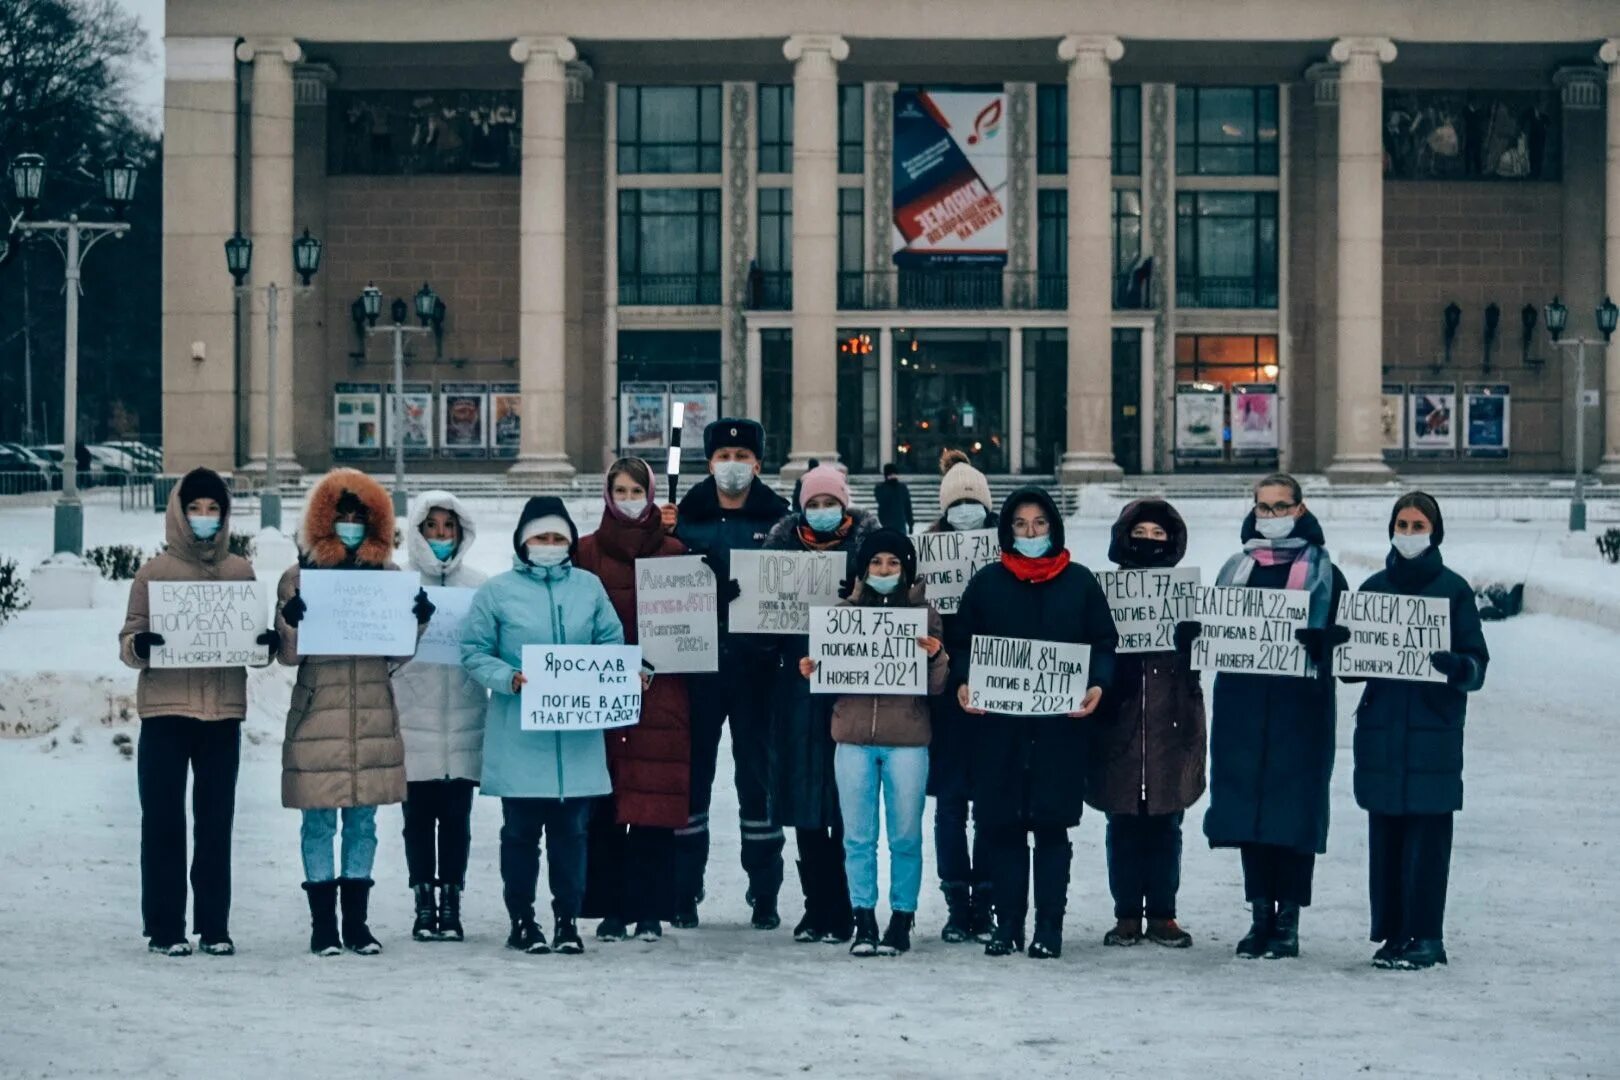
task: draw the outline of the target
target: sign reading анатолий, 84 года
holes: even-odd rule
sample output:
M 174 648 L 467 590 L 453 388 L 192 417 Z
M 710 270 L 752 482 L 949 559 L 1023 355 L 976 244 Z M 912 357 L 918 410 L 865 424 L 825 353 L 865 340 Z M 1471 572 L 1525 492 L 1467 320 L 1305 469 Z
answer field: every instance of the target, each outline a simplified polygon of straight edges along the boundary
M 1194 670 L 1301 677 L 1310 673 L 1305 648 L 1295 640 L 1295 633 L 1308 625 L 1309 595 L 1301 590 L 1216 586 L 1200 589 L 1194 619 L 1202 624 L 1200 636 L 1194 640 L 1191 654 Z
M 1090 645 L 979 635 L 973 635 L 969 682 L 970 707 L 1007 716 L 1065 715 L 1080 710 L 1087 688 L 1090 666 Z

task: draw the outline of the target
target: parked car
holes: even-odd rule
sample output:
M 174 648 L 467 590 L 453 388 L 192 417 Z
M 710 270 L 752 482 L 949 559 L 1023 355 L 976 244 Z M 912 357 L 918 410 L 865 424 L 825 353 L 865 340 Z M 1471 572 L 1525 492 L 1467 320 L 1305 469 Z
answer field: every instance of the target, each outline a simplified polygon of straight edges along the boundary
M 53 490 L 52 473 L 47 465 L 21 448 L 0 443 L 0 495 L 15 494 Z
M 90 464 L 88 469 L 78 468 L 78 484 L 82 487 L 91 487 L 117 482 L 124 471 L 115 464 L 109 465 L 106 461 L 99 459 L 94 452 L 89 452 Z M 64 460 L 63 444 L 43 444 L 27 448 L 32 452 L 47 459 L 60 471 Z
M 102 443 L 101 445 L 120 451 L 129 457 L 134 463 L 137 471 L 151 473 L 160 473 L 163 467 L 163 457 L 161 449 L 136 440 L 119 440 Z

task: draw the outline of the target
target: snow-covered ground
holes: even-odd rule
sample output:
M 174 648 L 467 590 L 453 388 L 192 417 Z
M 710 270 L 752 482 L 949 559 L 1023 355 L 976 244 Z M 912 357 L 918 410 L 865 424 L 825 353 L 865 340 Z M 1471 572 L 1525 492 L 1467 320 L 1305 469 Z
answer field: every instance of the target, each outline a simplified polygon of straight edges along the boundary
M 1351 687 L 1343 690 L 1330 852 L 1318 862 L 1316 905 L 1305 914 L 1299 961 L 1238 962 L 1230 950 L 1246 926 L 1237 856 L 1201 842 L 1201 806 L 1189 812 L 1180 917 L 1198 942 L 1190 952 L 1099 945 L 1111 920 L 1098 815 L 1078 827 L 1065 956 L 1057 963 L 986 959 L 979 948 L 938 942 L 943 913 L 929 856 L 918 947 L 908 958 L 863 961 L 747 928 L 728 768 L 720 769 L 705 927 L 650 944 L 588 945 L 583 958 L 507 954 L 497 859 L 498 806 L 478 800 L 463 945 L 412 943 L 397 809 L 382 810 L 373 925 L 387 946 L 380 958 L 310 958 L 294 813 L 279 807 L 279 748 L 286 673 L 256 674 L 236 812 L 234 958 L 154 958 L 139 937 L 138 806 L 133 765 L 115 749 L 116 696 L 134 687 L 114 655 L 125 587 L 105 582 L 90 613 L 26 613 L 0 629 L 0 709 L 35 695 L 37 716 L 61 722 L 50 735 L 0 739 L 0 785 L 8 817 L 0 835 L 0 920 L 10 939 L 0 966 L 8 1006 L 0 1014 L 0 1076 L 589 1076 L 593 1077 L 1147 1075 L 1158 1077 L 1339 1076 L 1620 1076 L 1620 976 L 1605 929 L 1620 882 L 1620 741 L 1610 737 L 1620 634 L 1571 617 L 1539 613 L 1486 627 L 1495 660 L 1486 689 L 1471 703 L 1466 808 L 1458 820 L 1448 921 L 1449 968 L 1418 974 L 1376 972 L 1367 965 L 1364 820 L 1350 796 Z M 1561 552 L 1557 527 L 1453 524 L 1446 548 L 1465 569 L 1554 566 L 1612 610 L 1620 568 Z M 48 547 L 50 510 L 0 509 L 0 553 L 32 566 Z M 1383 547 L 1383 518 L 1328 521 L 1330 546 L 1346 554 L 1353 583 Z M 87 542 L 157 544 L 160 518 L 91 506 Z M 1191 561 L 1211 574 L 1235 542 L 1235 521 L 1193 517 Z M 475 562 L 489 570 L 505 566 L 515 502 L 489 503 Z M 1108 522 L 1077 519 L 1069 543 L 1084 562 L 1101 563 Z M 798 913 L 791 867 L 783 905 L 790 922 Z

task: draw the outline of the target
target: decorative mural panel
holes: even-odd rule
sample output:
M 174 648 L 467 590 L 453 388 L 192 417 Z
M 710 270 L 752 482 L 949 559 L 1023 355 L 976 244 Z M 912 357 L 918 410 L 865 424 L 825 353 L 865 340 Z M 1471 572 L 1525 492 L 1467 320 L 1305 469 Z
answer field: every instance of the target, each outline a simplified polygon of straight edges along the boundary
M 520 90 L 347 91 L 333 89 L 329 94 L 328 173 L 335 175 L 396 175 L 476 173 L 517 174 L 520 170 L 521 149 Z
M 1390 90 L 1384 93 L 1384 174 L 1391 179 L 1430 180 L 1494 180 L 1549 181 L 1561 178 L 1560 107 L 1555 91 L 1514 91 Z

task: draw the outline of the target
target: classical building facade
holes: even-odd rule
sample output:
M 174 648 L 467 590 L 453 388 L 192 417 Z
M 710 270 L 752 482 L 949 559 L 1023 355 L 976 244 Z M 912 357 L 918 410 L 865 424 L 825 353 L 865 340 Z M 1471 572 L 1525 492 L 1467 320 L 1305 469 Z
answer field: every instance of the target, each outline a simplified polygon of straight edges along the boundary
M 1571 310 L 1569 336 L 1597 337 L 1593 309 L 1620 286 L 1620 12 L 1610 0 L 1259 1 L 1205 4 L 934 0 L 925 5 L 612 0 L 393 2 L 358 20 L 350 6 L 304 0 L 169 0 L 166 45 L 164 339 L 165 449 L 168 465 L 263 469 L 271 413 L 283 468 L 385 460 L 394 437 L 391 345 L 366 331 L 358 296 L 370 282 L 408 304 L 425 281 L 444 303 L 436 333 L 407 339 L 403 425 L 408 455 L 438 471 L 506 469 L 536 479 L 598 471 L 622 449 L 652 455 L 668 443 L 671 405 L 682 401 L 693 424 L 717 412 L 758 415 L 769 429 L 768 466 L 793 471 L 812 456 L 870 474 L 886 461 L 927 472 L 943 446 L 965 448 L 989 471 L 1089 480 L 1130 473 L 1283 467 L 1357 481 L 1400 471 L 1559 470 L 1574 465 L 1576 423 L 1586 423 L 1588 463 L 1620 470 L 1620 343 L 1587 349 L 1580 395 L 1575 351 L 1551 346 L 1540 312 L 1557 295 Z M 264 292 L 238 295 L 224 269 L 221 243 L 238 229 L 256 244 L 250 284 L 294 284 L 291 242 L 306 229 L 325 244 L 321 271 L 282 303 L 278 378 L 271 382 Z

